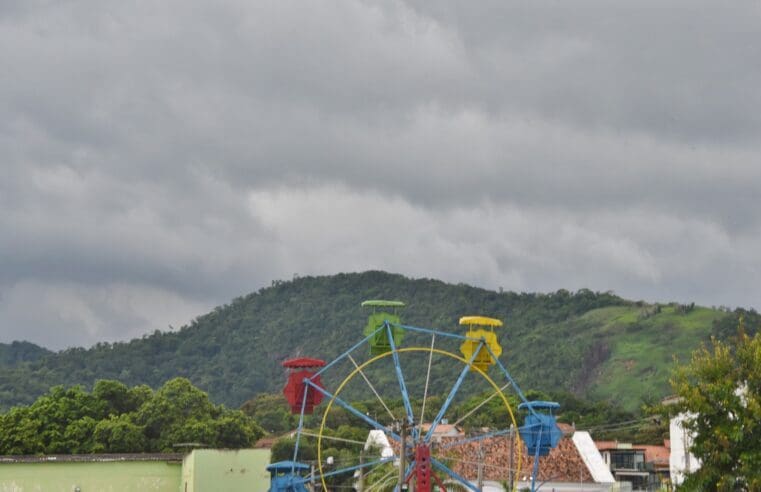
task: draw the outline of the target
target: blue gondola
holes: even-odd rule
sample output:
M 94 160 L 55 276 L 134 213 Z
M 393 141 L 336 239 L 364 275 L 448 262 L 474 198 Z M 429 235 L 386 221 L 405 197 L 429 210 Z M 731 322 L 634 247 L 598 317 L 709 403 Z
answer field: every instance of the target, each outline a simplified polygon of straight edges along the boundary
M 270 464 L 266 469 L 271 475 L 271 482 L 269 492 L 308 492 L 304 484 L 305 483 L 304 474 L 309 472 L 310 466 L 305 464 L 291 461 L 283 461 Z
M 562 432 L 557 426 L 555 417 L 552 412 L 560 407 L 559 403 L 546 401 L 532 401 L 534 402 L 521 403 L 518 408 L 533 410 L 526 416 L 525 423 L 519 430 L 521 438 L 525 442 L 528 449 L 528 453 L 532 456 L 546 456 L 552 448 L 557 446 L 562 436 Z

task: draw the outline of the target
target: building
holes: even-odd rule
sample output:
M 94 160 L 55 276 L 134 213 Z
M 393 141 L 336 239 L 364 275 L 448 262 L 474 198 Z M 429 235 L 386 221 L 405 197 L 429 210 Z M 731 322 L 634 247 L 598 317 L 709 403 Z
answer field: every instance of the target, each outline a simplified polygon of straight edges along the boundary
M 462 437 L 465 435 L 461 427 L 442 421 L 442 422 L 438 424 L 434 430 L 432 437 L 432 442 L 441 442 L 442 438 L 455 437 Z M 423 423 L 421 427 L 421 431 L 423 434 L 427 433 L 431 425 L 430 423 Z
M 95 455 L 19 456 L 0 456 L 0 491 L 7 492 L 73 492 L 109 491 L 114 492 L 240 492 L 244 491 L 265 492 L 269 489 L 269 476 L 266 470 L 269 460 L 269 449 L 220 450 L 203 449 L 184 454 L 119 454 Z
M 668 486 L 670 474 L 669 467 L 670 453 L 670 441 L 666 440 L 663 445 L 644 445 L 612 441 L 596 441 L 595 444 L 602 456 L 606 464 L 617 481 L 631 483 L 633 491 L 653 491 Z
M 669 463 L 670 479 L 673 486 L 681 485 L 684 481 L 687 474 L 697 471 L 701 465 L 700 461 L 690 452 L 690 447 L 692 446 L 693 436 L 683 425 L 684 421 L 689 418 L 694 418 L 695 414 L 681 413 L 670 419 L 669 426 L 669 435 L 671 446 Z M 663 399 L 661 403 L 664 405 L 671 405 L 678 404 L 682 399 L 677 396 L 673 395 Z M 735 393 L 739 394 L 743 391 L 738 389 Z
M 682 484 L 687 474 L 697 471 L 700 467 L 700 462 L 689 450 L 692 444 L 692 435 L 687 431 L 683 425 L 684 420 L 689 416 L 685 414 L 679 414 L 670 420 L 669 430 L 669 434 L 671 445 L 671 450 L 669 464 L 671 481 L 673 485 L 678 485 Z

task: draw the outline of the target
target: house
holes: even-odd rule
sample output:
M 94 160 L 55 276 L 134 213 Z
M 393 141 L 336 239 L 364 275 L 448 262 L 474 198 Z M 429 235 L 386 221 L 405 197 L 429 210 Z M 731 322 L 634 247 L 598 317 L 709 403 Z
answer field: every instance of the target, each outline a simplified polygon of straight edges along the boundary
M 596 441 L 595 444 L 607 465 L 617 481 L 631 483 L 633 491 L 642 490 L 657 490 L 669 483 L 670 440 L 666 440 L 663 445 L 644 445 L 613 441 Z
M 442 438 L 449 437 L 463 437 L 464 435 L 462 428 L 443 421 L 437 425 L 432 436 L 432 442 L 441 442 Z M 431 425 L 430 423 L 422 423 L 421 430 L 423 434 L 427 433 Z

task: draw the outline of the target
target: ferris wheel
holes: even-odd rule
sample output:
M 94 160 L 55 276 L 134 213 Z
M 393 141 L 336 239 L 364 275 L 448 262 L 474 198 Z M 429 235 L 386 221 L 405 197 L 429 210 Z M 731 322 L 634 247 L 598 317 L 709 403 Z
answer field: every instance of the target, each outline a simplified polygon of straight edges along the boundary
M 435 488 L 441 491 L 456 489 L 480 491 L 483 483 L 483 455 L 479 463 L 478 478 L 467 472 L 475 463 L 460 451 L 486 441 L 505 436 L 511 449 L 511 462 L 488 465 L 500 469 L 502 482 L 508 482 L 510 490 L 516 490 L 518 481 L 529 472 L 531 476 L 531 491 L 535 490 L 539 459 L 557 445 L 561 435 L 551 412 L 558 406 L 552 402 L 529 402 L 499 357 L 503 353 L 496 330 L 504 325 L 500 320 L 482 316 L 463 316 L 460 321 L 464 334 L 402 324 L 398 311 L 406 305 L 399 301 L 372 300 L 363 302 L 362 306 L 371 310 L 362 338 L 330 362 L 304 357 L 286 360 L 283 364 L 289 372 L 284 392 L 292 413 L 299 415 L 292 461 L 274 463 L 268 467 L 272 477 L 271 492 L 301 492 L 308 489 L 335 490 L 353 488 L 364 492 L 413 490 L 427 492 Z M 331 428 L 330 420 L 342 415 L 367 431 L 367 439 L 339 437 Z M 479 427 L 478 423 L 486 409 L 500 416 L 498 426 Z M 519 427 L 511 401 L 527 411 L 524 425 Z M 524 455 L 534 456 L 532 470 L 521 471 Z M 344 448 L 343 458 L 332 456 L 336 442 Z M 316 456 L 306 456 L 306 449 L 316 450 Z M 361 402 L 372 402 L 374 411 Z M 405 346 L 405 339 L 419 344 Z M 460 413 L 452 413 L 456 404 Z M 315 458 L 315 465 L 306 465 Z

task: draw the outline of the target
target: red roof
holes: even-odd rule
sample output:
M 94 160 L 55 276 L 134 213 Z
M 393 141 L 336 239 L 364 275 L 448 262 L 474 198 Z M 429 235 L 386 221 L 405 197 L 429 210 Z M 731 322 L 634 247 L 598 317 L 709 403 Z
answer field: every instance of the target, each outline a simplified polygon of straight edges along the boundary
M 634 445 L 634 448 L 640 450 L 644 450 L 645 454 L 645 462 L 651 462 L 657 465 L 669 465 L 670 449 L 665 446 L 655 445 Z
M 282 362 L 282 366 L 288 368 L 301 368 L 318 367 L 322 367 L 326 365 L 326 362 L 322 360 L 314 358 L 303 357 L 301 358 L 296 358 L 287 360 Z
M 451 434 L 463 435 L 462 429 L 452 424 L 443 424 L 439 423 L 436 427 L 434 431 L 434 435 L 439 435 Z M 427 432 L 430 428 L 431 424 L 429 423 L 423 423 L 421 427 L 423 432 Z
M 266 436 L 261 438 L 254 444 L 254 448 L 263 448 L 270 449 L 279 438 L 279 436 Z
M 564 423 L 556 423 L 557 426 L 561 431 L 564 436 L 567 435 L 572 435 L 575 431 L 575 426 L 570 424 Z
M 618 449 L 618 441 L 596 441 L 598 440 L 594 441 L 594 442 L 597 448 L 601 451 L 605 450 Z

